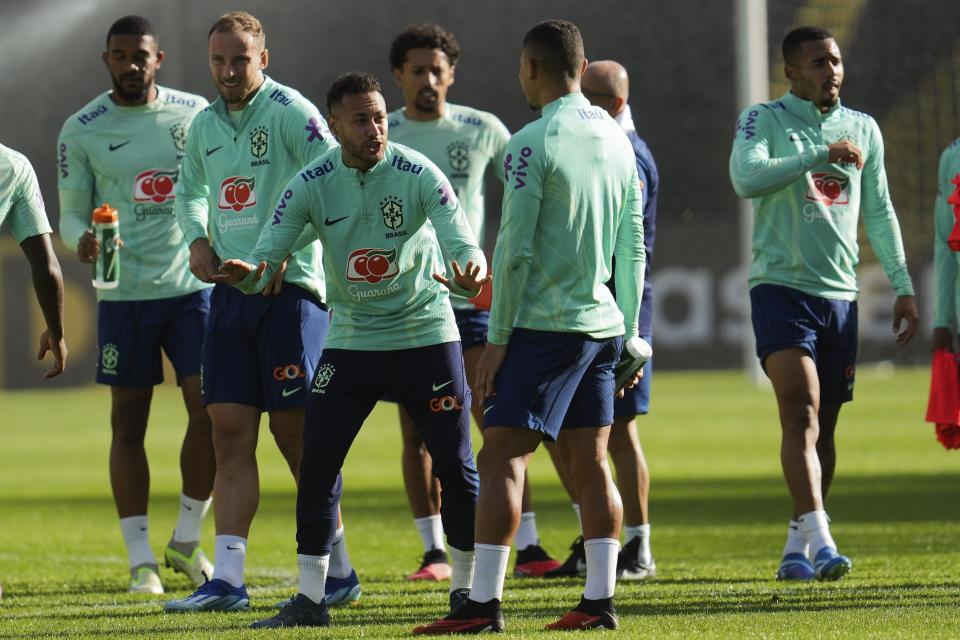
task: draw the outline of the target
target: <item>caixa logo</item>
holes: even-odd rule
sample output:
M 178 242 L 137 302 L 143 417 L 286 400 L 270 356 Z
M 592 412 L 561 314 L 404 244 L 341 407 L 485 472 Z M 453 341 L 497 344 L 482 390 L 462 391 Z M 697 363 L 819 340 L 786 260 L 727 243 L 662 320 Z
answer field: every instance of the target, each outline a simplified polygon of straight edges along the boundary
M 151 169 L 142 172 L 136 176 L 133 187 L 133 198 L 135 202 L 152 202 L 160 204 L 174 199 L 174 187 L 178 177 L 178 170 Z
M 811 187 L 806 195 L 807 200 L 824 203 L 829 206 L 835 205 L 845 205 L 849 203 L 848 187 L 849 178 L 822 172 L 811 173 Z
M 238 212 L 245 208 L 252 207 L 258 203 L 255 188 L 255 177 L 234 176 L 226 179 L 221 183 L 218 198 L 218 209 L 231 210 Z
M 396 262 L 396 249 L 377 249 L 366 248 L 353 251 L 349 256 L 346 271 L 346 278 L 351 281 L 364 281 L 368 283 L 375 284 L 388 279 L 394 278 L 399 272 Z

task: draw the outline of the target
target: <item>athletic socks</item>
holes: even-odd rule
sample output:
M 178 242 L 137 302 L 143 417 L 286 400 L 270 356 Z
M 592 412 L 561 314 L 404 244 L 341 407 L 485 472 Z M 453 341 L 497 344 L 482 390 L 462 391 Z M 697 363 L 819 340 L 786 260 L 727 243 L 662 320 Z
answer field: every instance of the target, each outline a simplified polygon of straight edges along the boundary
M 475 571 L 470 594 L 470 599 L 476 602 L 484 603 L 493 599 L 502 600 L 503 586 L 506 574 L 510 550 L 510 546 L 482 544 L 477 543 L 475 547 Z
M 422 540 L 425 552 L 429 551 L 433 549 L 445 550 L 444 535 L 441 519 L 441 515 L 437 514 L 421 518 L 415 518 L 414 521 Z
M 211 498 L 204 500 L 196 500 L 181 493 L 180 500 L 180 507 L 176 527 L 174 531 L 173 540 L 178 543 L 199 543 L 202 521 L 212 502 Z
M 829 547 L 836 550 L 836 545 L 829 531 L 829 520 L 824 510 L 816 510 L 799 516 L 797 520 L 800 525 L 800 529 L 810 546 L 810 550 L 814 555 L 820 551 L 823 547 Z
M 451 561 L 452 571 L 450 588 L 450 592 L 460 589 L 470 589 L 474 577 L 475 559 L 474 550 L 464 551 L 451 546 L 449 550 Z
M 783 556 L 794 553 L 803 555 L 806 558 L 809 554 L 809 544 L 805 535 L 801 530 L 801 526 L 799 521 L 791 519 L 788 524 L 787 539 L 783 552 Z
M 353 570 L 349 557 L 345 540 L 345 531 L 343 525 L 336 530 L 332 545 L 327 571 L 329 575 L 335 578 L 345 578 L 349 577 Z
M 215 540 L 215 555 L 214 578 L 223 580 L 235 587 L 243 587 L 244 579 L 244 569 L 247 540 L 243 537 L 228 535 L 216 535 Z
M 299 580 L 299 592 L 317 604 L 323 601 L 325 594 L 325 584 L 331 555 L 319 556 L 298 554 Z
M 536 517 L 534 512 L 521 513 L 519 526 L 514 541 L 514 545 L 517 550 L 525 549 L 530 546 L 539 544 L 539 538 L 536 523 Z
M 131 568 L 146 564 L 156 566 L 157 561 L 150 547 L 148 531 L 148 519 L 145 515 L 122 518 L 119 521 L 128 556 L 129 565 Z
M 650 523 L 640 525 L 624 527 L 625 531 L 625 541 L 628 543 L 635 538 L 639 538 L 639 549 L 637 559 L 641 564 L 649 564 L 652 560 L 652 555 L 650 545 Z
M 589 600 L 601 600 L 613 597 L 615 588 L 617 559 L 620 546 L 619 540 L 610 538 L 595 538 L 584 541 L 587 569 L 586 583 L 583 597 Z

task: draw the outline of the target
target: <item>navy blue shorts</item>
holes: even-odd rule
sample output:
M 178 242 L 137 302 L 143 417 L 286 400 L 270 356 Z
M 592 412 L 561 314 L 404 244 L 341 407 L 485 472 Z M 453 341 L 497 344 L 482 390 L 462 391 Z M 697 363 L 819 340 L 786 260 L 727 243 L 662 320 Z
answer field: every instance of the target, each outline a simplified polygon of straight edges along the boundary
M 831 299 L 809 295 L 787 286 L 760 284 L 750 290 L 753 326 L 757 345 L 757 354 L 762 364 L 771 353 L 788 348 L 801 348 L 807 351 L 816 364 L 820 386 L 820 399 L 831 404 L 852 401 L 857 350 L 858 312 L 857 302 Z
M 236 403 L 255 406 L 265 411 L 304 408 L 306 400 L 306 382 L 311 379 L 321 354 L 329 323 L 329 314 L 325 305 L 318 301 L 313 294 L 294 284 L 284 283 L 278 296 L 248 295 L 229 285 L 219 284 L 214 287 L 211 303 L 211 310 L 203 345 L 202 393 L 205 405 L 216 403 Z
M 489 311 L 478 309 L 458 309 L 454 308 L 454 313 L 461 340 L 462 349 L 465 350 L 475 347 L 481 347 L 485 345 L 487 337 L 489 318 Z
M 619 359 L 623 343 L 623 336 L 604 339 L 594 339 L 579 333 L 549 332 L 518 328 L 511 335 L 505 360 L 495 380 L 496 394 L 485 401 L 484 427 L 525 427 L 542 433 L 547 441 L 555 441 L 561 428 L 600 427 L 612 424 L 614 395 L 615 367 Z
M 644 415 L 649 412 L 651 384 L 652 380 L 653 358 L 651 357 L 642 368 L 643 376 L 638 385 L 631 389 L 625 390 L 624 398 L 614 398 L 614 418 L 632 418 L 637 415 Z M 653 346 L 652 337 L 648 335 L 639 336 Z
M 138 301 L 100 301 L 98 305 L 98 327 L 99 355 L 96 377 L 98 383 L 121 387 L 149 387 L 163 382 L 163 373 L 161 349 L 166 353 L 174 368 L 178 382 L 186 377 L 200 373 L 203 335 L 210 307 L 211 289 L 205 289 L 178 297 Z

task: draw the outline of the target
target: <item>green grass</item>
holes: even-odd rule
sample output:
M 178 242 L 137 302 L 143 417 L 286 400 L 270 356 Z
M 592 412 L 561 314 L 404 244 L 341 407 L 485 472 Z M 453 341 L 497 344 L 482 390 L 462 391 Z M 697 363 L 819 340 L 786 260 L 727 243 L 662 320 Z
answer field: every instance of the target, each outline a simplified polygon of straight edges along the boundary
M 943 450 L 923 420 L 928 375 L 922 370 L 861 369 L 856 400 L 840 414 L 838 473 L 829 505 L 835 537 L 854 561 L 854 572 L 840 583 L 785 585 L 772 581 L 790 510 L 778 463 L 778 431 L 771 392 L 752 388 L 736 373 L 658 373 L 654 385 L 654 413 L 641 420 L 641 437 L 652 471 L 653 547 L 660 575 L 653 581 L 618 585 L 617 601 L 624 637 L 668 638 L 960 637 L 960 473 L 960 453 Z M 255 610 L 236 614 L 162 615 L 163 597 L 128 596 L 126 559 L 109 492 L 106 459 L 109 438 L 107 390 L 94 387 L 71 391 L 3 393 L 0 400 L 0 577 L 5 592 L 0 605 L 0 638 L 83 638 L 392 637 L 408 635 L 411 627 L 445 613 L 445 587 L 403 582 L 402 575 L 415 567 L 422 550 L 403 495 L 398 458 L 400 441 L 392 407 L 380 405 L 355 443 L 345 473 L 344 511 L 350 552 L 365 592 L 358 606 L 334 612 L 330 631 L 253 632 L 246 625 L 270 613 L 269 605 L 295 591 L 294 487 L 264 427 L 260 451 L 262 500 L 250 537 L 247 577 Z M 177 456 L 184 415 L 176 388 L 158 387 L 147 444 L 152 468 L 151 537 L 158 555 L 174 525 L 179 487 Z M 550 582 L 507 578 L 504 607 L 510 636 L 547 635 L 542 627 L 576 602 L 582 587 L 578 581 Z M 531 468 L 542 543 L 556 556 L 563 556 L 575 533 L 575 519 L 543 452 Z M 186 595 L 187 583 L 166 571 L 161 574 L 170 596 Z M 212 517 L 203 528 L 206 547 L 212 547 Z

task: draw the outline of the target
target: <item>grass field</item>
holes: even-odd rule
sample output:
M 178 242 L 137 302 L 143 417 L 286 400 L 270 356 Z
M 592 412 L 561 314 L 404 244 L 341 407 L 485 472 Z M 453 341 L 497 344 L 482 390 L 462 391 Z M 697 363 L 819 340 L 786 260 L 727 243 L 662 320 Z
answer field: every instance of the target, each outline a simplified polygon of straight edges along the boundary
M 654 413 L 641 421 L 641 437 L 652 471 L 652 538 L 659 574 L 654 581 L 619 585 L 617 599 L 624 637 L 673 638 L 703 637 L 760 638 L 960 637 L 960 452 L 947 452 L 934 440 L 931 427 L 922 423 L 928 382 L 925 370 L 861 368 L 856 401 L 841 413 L 838 472 L 829 504 L 834 535 L 854 562 L 854 572 L 840 583 L 785 585 L 772 581 L 790 509 L 779 470 L 778 438 L 772 393 L 750 387 L 739 373 L 658 373 L 654 383 Z M 110 496 L 106 460 L 109 436 L 107 390 L 92 387 L 73 391 L 3 393 L 0 397 L 0 578 L 0 638 L 80 638 L 395 637 L 446 612 L 446 587 L 406 583 L 401 576 L 416 567 L 422 549 L 405 502 L 399 471 L 399 436 L 392 407 L 380 405 L 360 435 L 345 469 L 344 509 L 349 550 L 365 590 L 358 606 L 335 610 L 330 630 L 253 631 L 246 626 L 269 613 L 271 603 L 296 591 L 293 485 L 265 429 L 260 451 L 262 502 L 250 536 L 247 578 L 254 610 L 244 614 L 163 615 L 163 597 L 128 596 L 126 559 Z M 147 446 L 152 467 L 151 534 L 155 552 L 160 553 L 174 525 L 179 487 L 177 456 L 183 415 L 176 388 L 160 387 L 156 393 Z M 580 581 L 547 582 L 507 578 L 504 607 L 509 636 L 547 635 L 541 628 L 577 601 L 582 588 Z M 531 469 L 542 544 L 562 560 L 575 533 L 575 518 L 542 452 Z M 185 580 L 163 571 L 168 597 L 188 593 Z M 212 548 L 213 524 L 210 517 L 204 527 L 204 545 Z

